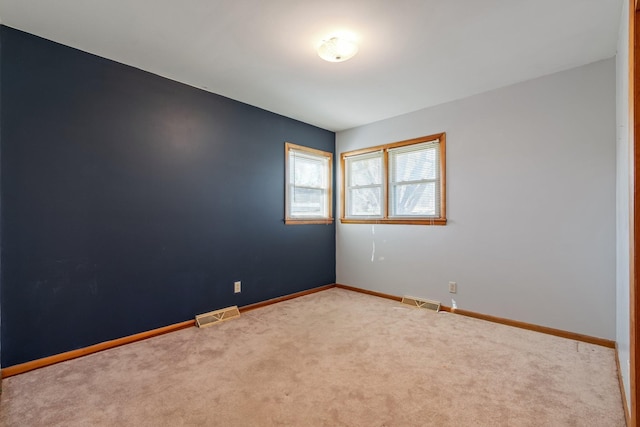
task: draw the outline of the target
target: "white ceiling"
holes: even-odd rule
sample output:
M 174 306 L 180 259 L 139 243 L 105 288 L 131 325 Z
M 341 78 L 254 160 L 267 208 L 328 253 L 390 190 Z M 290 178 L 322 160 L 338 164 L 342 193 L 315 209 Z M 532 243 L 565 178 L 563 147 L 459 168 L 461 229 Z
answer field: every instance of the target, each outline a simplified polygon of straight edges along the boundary
M 615 56 L 622 0 L 186 0 L 0 0 L 0 17 L 2 24 L 231 98 L 334 131 L 343 130 L 610 57 Z M 315 46 L 328 34 L 345 30 L 353 32 L 360 45 L 359 53 L 351 60 L 341 63 L 326 63 L 316 55 Z

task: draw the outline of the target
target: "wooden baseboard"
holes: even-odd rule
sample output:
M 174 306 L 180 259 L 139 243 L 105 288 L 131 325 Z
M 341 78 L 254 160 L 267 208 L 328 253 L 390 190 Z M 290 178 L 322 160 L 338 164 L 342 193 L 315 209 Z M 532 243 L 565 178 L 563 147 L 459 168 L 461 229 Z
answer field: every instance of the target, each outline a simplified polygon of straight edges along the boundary
M 322 286 L 299 292 L 271 299 L 253 304 L 248 305 L 238 308 L 241 313 L 274 304 L 284 301 L 315 293 L 330 289 L 336 286 L 335 284 L 331 284 Z
M 62 362 L 141 340 L 194 326 L 195 320 L 187 321 L 109 341 L 104 342 L 80 349 L 70 351 L 8 367 L 1 370 L 1 379 L 27 372 L 32 370 Z M 441 306 L 441 310 L 502 324 L 544 333 L 612 348 L 617 344 L 613 341 L 589 336 L 536 325 L 458 309 L 453 309 L 446 306 Z M 267 306 L 273 304 L 330 289 L 335 287 L 400 302 L 402 297 L 340 284 L 330 284 L 241 307 L 239 309 L 241 313 Z
M 630 412 L 627 404 L 626 393 L 624 385 L 619 357 L 618 346 L 616 342 L 615 347 L 615 359 L 617 375 L 621 394 L 623 409 L 625 417 L 626 426 L 631 426 L 630 417 Z
M 168 333 L 194 326 L 195 320 L 187 321 L 140 333 L 96 344 L 91 346 L 58 354 L 1 369 L 1 378 L 5 378 L 23 373 L 40 368 L 112 348 Z M 239 308 L 240 312 L 244 312 L 291 299 L 333 288 L 336 284 L 332 284 L 323 286 L 253 304 L 245 306 Z
M 441 310 L 457 314 L 497 323 L 556 336 L 593 344 L 599 345 L 610 348 L 615 348 L 615 341 L 605 339 L 571 332 L 514 320 L 488 315 L 466 310 L 456 309 L 446 306 L 441 306 Z M 381 297 L 397 301 L 401 301 L 402 297 L 382 293 L 340 284 L 335 284 L 336 287 L 362 293 Z
M 444 309 L 453 313 L 466 316 L 519 328 L 543 333 L 569 339 L 598 345 L 610 348 L 615 348 L 615 341 L 567 331 L 538 325 L 484 314 L 466 310 L 456 309 L 445 307 Z
M 40 368 L 91 354 L 108 349 L 153 337 L 193 326 L 195 323 L 194 319 L 160 328 L 96 344 L 91 346 L 58 354 L 1 369 L 1 376 L 4 378 L 23 373 Z
M 365 294 L 379 297 L 396 301 L 401 302 L 403 298 L 397 296 L 364 289 L 350 286 L 341 284 L 335 284 L 334 286 L 338 288 L 348 290 Z

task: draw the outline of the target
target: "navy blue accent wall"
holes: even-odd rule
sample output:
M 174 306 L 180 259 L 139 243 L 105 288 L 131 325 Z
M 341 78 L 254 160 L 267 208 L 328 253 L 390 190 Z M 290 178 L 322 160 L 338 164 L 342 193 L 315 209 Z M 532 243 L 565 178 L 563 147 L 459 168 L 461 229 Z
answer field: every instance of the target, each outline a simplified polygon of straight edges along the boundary
M 8 366 L 187 320 L 196 314 L 231 305 L 245 305 L 335 282 L 335 227 L 331 225 L 284 225 L 284 142 L 288 141 L 335 153 L 334 133 L 64 46 L 3 26 L 1 30 L 1 149 L 2 261 L 1 312 L 2 366 Z M 242 294 L 233 294 L 233 281 L 242 280 Z

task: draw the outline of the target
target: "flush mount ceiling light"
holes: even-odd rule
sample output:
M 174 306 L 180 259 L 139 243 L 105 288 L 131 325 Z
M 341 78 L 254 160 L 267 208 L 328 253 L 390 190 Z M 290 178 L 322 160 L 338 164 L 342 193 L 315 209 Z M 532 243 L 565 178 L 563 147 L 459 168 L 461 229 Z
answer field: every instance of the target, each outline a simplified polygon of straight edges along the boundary
M 358 47 L 354 42 L 338 37 L 332 37 L 322 41 L 317 50 L 320 57 L 325 60 L 331 62 L 343 62 L 353 57 L 358 51 Z

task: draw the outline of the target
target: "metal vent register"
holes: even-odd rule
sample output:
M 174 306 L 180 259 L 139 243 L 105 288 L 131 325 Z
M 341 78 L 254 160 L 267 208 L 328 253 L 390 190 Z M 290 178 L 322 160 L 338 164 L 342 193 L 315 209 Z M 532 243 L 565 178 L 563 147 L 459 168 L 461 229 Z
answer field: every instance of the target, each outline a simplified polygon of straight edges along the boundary
M 196 325 L 200 328 L 210 326 L 217 323 L 239 317 L 240 313 L 237 306 L 233 306 L 198 315 L 195 318 Z
M 407 296 L 402 297 L 402 303 L 405 304 L 416 307 L 421 308 L 429 309 L 434 311 L 439 312 L 441 304 L 440 302 L 436 301 L 419 298 Z

